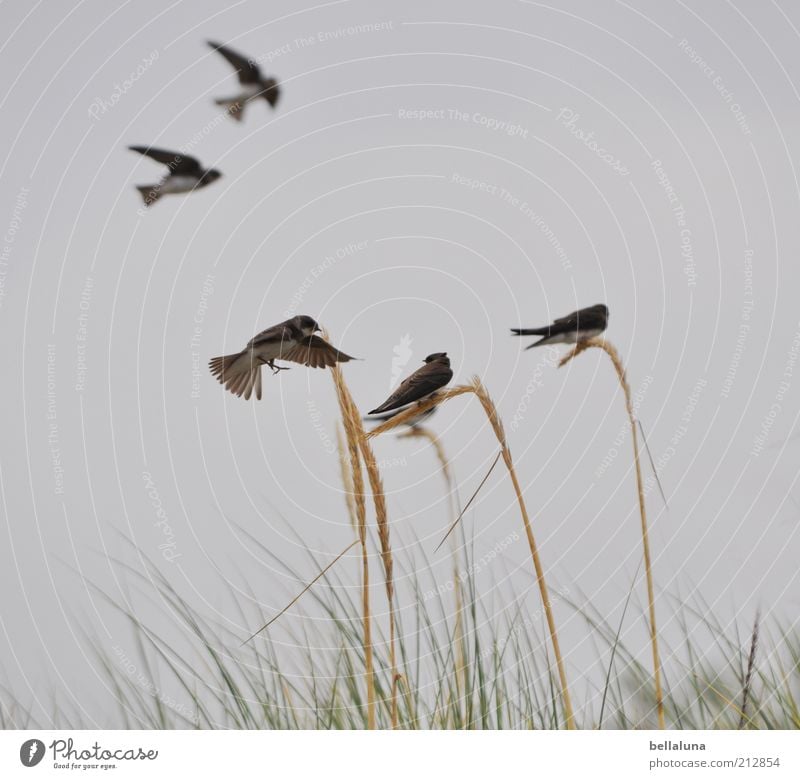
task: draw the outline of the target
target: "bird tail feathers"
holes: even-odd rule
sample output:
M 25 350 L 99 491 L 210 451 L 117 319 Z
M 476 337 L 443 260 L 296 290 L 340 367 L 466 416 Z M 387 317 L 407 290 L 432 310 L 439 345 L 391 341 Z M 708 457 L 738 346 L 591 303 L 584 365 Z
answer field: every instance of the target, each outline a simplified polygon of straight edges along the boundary
M 158 187 L 153 185 L 144 185 L 136 187 L 142 198 L 146 208 L 158 201 L 161 196 L 161 193 Z
M 214 104 L 226 107 L 228 114 L 234 119 L 239 122 L 243 120 L 244 104 L 237 99 L 216 99 Z
M 525 351 L 539 346 L 545 345 L 551 342 L 550 338 L 545 337 L 525 347 Z
M 262 396 L 261 362 L 254 362 L 248 350 L 235 354 L 212 358 L 209 362 L 211 373 L 232 393 L 248 401 L 255 392 L 256 399 L 260 400 Z
M 545 336 L 549 334 L 550 328 L 548 327 L 541 327 L 539 328 L 511 328 L 511 332 L 516 335 L 522 336 L 531 335 L 540 335 Z

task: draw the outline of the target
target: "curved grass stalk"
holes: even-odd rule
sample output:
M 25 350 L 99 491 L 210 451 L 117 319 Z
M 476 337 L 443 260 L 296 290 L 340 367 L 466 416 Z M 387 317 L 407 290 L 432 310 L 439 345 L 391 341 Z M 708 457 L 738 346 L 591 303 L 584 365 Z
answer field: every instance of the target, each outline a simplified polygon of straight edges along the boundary
M 652 655 L 653 661 L 657 714 L 660 728 L 665 729 L 664 705 L 656 624 L 655 601 L 643 482 L 641 473 L 640 458 L 636 424 L 631 397 L 631 391 L 627 379 L 625 369 L 617 349 L 605 339 L 593 338 L 582 341 L 558 363 L 560 368 L 583 352 L 591 348 L 599 348 L 607 354 L 614 367 L 624 394 L 626 408 L 631 429 L 643 544 L 646 580 L 647 584 Z
M 470 385 L 462 385 L 443 391 L 388 420 L 368 433 L 367 438 L 374 437 L 405 423 L 409 419 L 425 411 L 460 395 L 471 393 L 478 398 L 500 445 L 503 459 L 512 481 L 530 550 L 556 661 L 566 719 L 567 729 L 575 729 L 575 724 L 565 671 L 544 573 L 521 488 L 518 481 L 502 424 L 494 404 L 479 378 L 475 377 Z
M 344 434 L 341 425 L 337 423 L 336 428 L 337 450 L 337 456 L 339 460 L 340 468 L 340 475 L 345 493 L 345 500 L 349 518 L 352 528 L 357 531 L 358 526 L 355 507 L 353 479 L 351 471 L 348 467 L 348 456 L 346 452 L 346 443 L 344 439 Z
M 359 452 L 359 438 L 360 418 L 353 411 L 354 405 L 340 369 L 338 365 L 331 368 L 331 372 L 342 418 L 350 461 L 353 487 L 353 497 L 357 521 L 357 530 L 362 552 L 362 614 L 367 705 L 367 729 L 374 729 L 376 725 L 374 668 L 369 593 L 369 570 L 366 527 L 366 509 L 364 485 Z
M 454 640 L 455 646 L 454 656 L 456 692 L 460 702 L 466 692 L 467 675 L 464 626 L 462 581 L 459 573 L 456 537 L 452 535 L 452 544 L 451 553 L 453 572 L 455 611 Z M 442 442 L 433 431 L 423 426 L 412 426 L 398 436 L 398 438 L 424 438 L 431 444 L 438 460 L 445 484 L 451 516 L 451 526 L 457 524 L 460 514 L 452 471 Z
M 340 368 L 335 365 L 332 370 L 347 439 L 354 479 L 357 469 L 363 493 L 363 478 L 361 474 L 360 460 L 365 464 L 375 507 L 388 606 L 389 626 L 389 647 L 391 674 L 391 725 L 394 730 L 398 727 L 397 683 L 398 679 L 396 645 L 396 623 L 394 605 L 393 562 L 390 540 L 388 516 L 383 485 L 379 469 L 362 423 L 361 416 L 346 385 Z M 366 547 L 366 521 L 364 508 L 363 514 L 358 514 L 359 536 L 362 540 L 362 551 L 364 555 L 364 569 L 367 576 Z M 374 673 L 371 669 L 372 689 L 372 720 L 374 728 Z M 368 597 L 365 584 L 364 600 L 368 611 Z
M 359 438 L 360 451 L 365 463 L 374 501 L 383 566 L 389 618 L 389 644 L 391 675 L 391 725 L 393 730 L 398 727 L 398 691 L 397 686 L 399 678 L 396 656 L 396 624 L 394 604 L 393 565 L 388 517 L 382 478 L 371 447 L 366 438 L 362 426 Z

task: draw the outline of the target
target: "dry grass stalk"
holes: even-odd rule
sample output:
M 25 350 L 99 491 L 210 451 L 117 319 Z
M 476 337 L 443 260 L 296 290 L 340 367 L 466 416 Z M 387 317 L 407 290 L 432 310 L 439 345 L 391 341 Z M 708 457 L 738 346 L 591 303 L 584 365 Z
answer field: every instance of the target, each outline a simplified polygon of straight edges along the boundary
M 463 700 L 466 689 L 466 638 L 464 634 L 463 597 L 463 588 L 458 565 L 458 550 L 456 537 L 452 535 L 451 554 L 453 569 L 455 611 L 454 639 L 455 645 L 454 659 L 456 688 L 459 700 Z M 455 526 L 462 512 L 458 511 L 458 504 L 453 476 L 443 444 L 437 435 L 431 430 L 423 426 L 413 426 L 398 436 L 398 438 L 424 438 L 431 444 L 437 457 L 445 483 L 451 515 L 451 526 Z
M 366 526 L 366 507 L 363 477 L 359 453 L 359 441 L 361 434 L 361 419 L 354 411 L 355 407 L 340 368 L 337 364 L 331 370 L 345 433 L 351 468 L 354 501 L 358 527 L 358 534 L 362 552 L 362 609 L 367 697 L 367 729 L 374 729 L 376 725 L 374 668 L 369 595 L 369 571 Z
M 477 496 L 492 473 L 496 465 L 499 461 L 503 453 L 501 449 L 496 456 L 489 469 L 468 501 L 456 518 L 450 525 L 444 536 L 433 552 L 437 552 L 452 533 Z
M 436 455 L 445 481 L 448 495 L 452 496 L 454 483 L 449 463 L 443 445 L 437 435 L 432 430 L 420 425 L 409 427 L 409 428 L 397 437 L 402 439 L 409 438 L 425 438 L 431 445 L 434 449 Z
M 626 409 L 629 419 L 632 436 L 634 457 L 644 554 L 645 571 L 647 584 L 649 609 L 650 629 L 657 713 L 660 729 L 666 728 L 656 623 L 655 602 L 648 529 L 636 423 L 631 396 L 631 392 L 622 360 L 616 348 L 605 339 L 593 338 L 582 341 L 558 363 L 560 368 L 583 352 L 591 348 L 598 348 L 606 353 L 614 366 L 624 393 Z
M 472 384 L 475 393 L 482 405 L 501 447 L 503 459 L 509 473 L 517 498 L 536 574 L 552 644 L 559 676 L 568 729 L 574 729 L 575 725 L 564 665 L 559 645 L 556 628 L 543 569 L 522 492 L 513 463 L 501 419 L 491 398 L 479 378 L 475 377 Z
M 397 685 L 398 681 L 396 642 L 396 623 L 394 605 L 393 562 L 390 541 L 389 525 L 384 490 L 380 472 L 371 447 L 367 439 L 360 413 L 344 381 L 341 370 L 336 366 L 334 370 L 334 380 L 344 423 L 348 446 L 357 446 L 356 459 L 362 458 L 366 468 L 375 507 L 388 605 L 389 623 L 389 645 L 391 676 L 391 724 L 393 729 L 397 729 L 398 723 Z M 359 514 L 359 531 L 366 556 L 366 522 L 364 509 L 364 522 Z M 361 478 L 360 463 L 357 469 Z M 353 453 L 351 453 L 351 465 L 353 462 Z M 363 481 L 360 489 L 363 494 Z
M 258 630 L 242 643 L 242 646 L 250 641 L 266 629 L 289 609 L 293 605 L 321 578 L 354 546 L 361 542 L 357 538 L 343 550 L 326 566 L 321 570 L 319 574 L 306 585 L 297 596 L 296 596 L 281 610 Z
M 346 505 L 352 528 L 356 531 L 358 527 L 356 513 L 352 472 L 348 466 L 349 457 L 346 451 L 346 444 L 341 425 L 337 423 L 336 429 L 337 449 L 337 455 L 339 459 L 340 469 L 340 475 L 344 488 Z
M 743 684 L 742 703 L 740 709 L 740 719 L 738 725 L 738 729 L 743 729 L 749 720 L 746 713 L 748 702 L 749 701 L 755 667 L 755 661 L 757 650 L 759 634 L 759 627 L 760 615 L 757 610 L 751 636 L 751 641 L 746 672 Z
M 396 729 L 398 725 L 398 714 L 397 691 L 398 677 L 396 654 L 396 624 L 394 604 L 393 561 L 390 540 L 390 532 L 383 483 L 375 457 L 362 425 L 360 416 L 358 416 L 360 429 L 359 440 L 361 455 L 365 463 L 374 501 L 384 574 L 385 586 L 388 604 L 390 665 L 392 678 L 391 697 L 391 718 L 392 728 Z M 353 411 L 358 414 L 357 409 L 353 405 Z
M 517 498 L 531 553 L 555 656 L 568 729 L 575 729 L 574 717 L 568 688 L 563 660 L 558 641 L 556 628 L 544 574 L 521 489 L 516 474 L 501 421 L 493 402 L 479 379 L 475 377 L 470 385 L 462 385 L 441 392 L 429 399 L 393 417 L 370 432 L 367 437 L 374 437 L 405 423 L 409 419 L 424 411 L 461 395 L 471 393 L 477 396 L 485 412 L 502 450 L 503 460 L 510 475 Z
M 403 425 L 410 419 L 455 397 L 465 394 L 474 392 L 473 387 L 468 385 L 461 385 L 438 392 L 435 396 L 417 404 L 397 414 L 376 427 L 367 433 L 367 438 L 370 439 Z

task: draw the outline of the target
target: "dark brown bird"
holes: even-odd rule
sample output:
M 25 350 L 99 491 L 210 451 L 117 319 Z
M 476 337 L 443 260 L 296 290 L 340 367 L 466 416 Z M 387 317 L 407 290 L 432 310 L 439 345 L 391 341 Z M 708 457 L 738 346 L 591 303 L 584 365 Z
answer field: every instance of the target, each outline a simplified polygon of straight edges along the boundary
M 511 332 L 516 335 L 536 335 L 544 337 L 526 347 L 526 349 L 549 344 L 574 344 L 598 336 L 607 328 L 609 315 L 608 307 L 604 304 L 598 304 L 571 313 L 561 318 L 555 319 L 552 325 L 536 328 L 511 328 Z
M 380 414 L 407 406 L 427 399 L 435 395 L 437 391 L 447 385 L 453 377 L 453 373 L 450 367 L 450 361 L 446 353 L 433 353 L 424 359 L 424 365 L 403 381 L 384 403 L 369 413 L 371 415 Z
M 236 71 L 243 91 L 238 95 L 230 98 L 215 99 L 215 103 L 222 106 L 226 106 L 230 116 L 238 121 L 242 120 L 245 107 L 247 103 L 262 97 L 274 108 L 280 96 L 280 90 L 276 79 L 263 77 L 258 66 L 254 61 L 239 54 L 228 47 L 208 40 L 207 44 L 222 55 Z
M 145 206 L 150 206 L 166 194 L 183 194 L 204 187 L 220 178 L 222 174 L 214 169 L 204 170 L 196 158 L 177 152 L 142 146 L 128 146 L 129 149 L 167 166 L 168 172 L 158 184 L 136 186 L 143 199 Z
M 326 368 L 341 362 L 347 362 L 355 358 L 343 353 L 315 334 L 322 329 L 311 316 L 299 315 L 267 329 L 255 336 L 240 353 L 210 359 L 209 366 L 212 373 L 231 393 L 249 400 L 254 391 L 257 399 L 262 398 L 261 366 L 266 363 L 274 373 L 289 369 L 285 366 L 275 366 L 274 361 L 278 359 L 294 362 L 313 368 Z

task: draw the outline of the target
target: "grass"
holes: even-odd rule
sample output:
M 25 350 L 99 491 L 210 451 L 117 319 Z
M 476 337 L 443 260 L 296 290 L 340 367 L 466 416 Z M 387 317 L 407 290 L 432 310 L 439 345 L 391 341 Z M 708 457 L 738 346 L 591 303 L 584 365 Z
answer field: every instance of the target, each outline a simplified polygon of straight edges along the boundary
M 369 725 L 362 684 L 365 664 L 360 584 L 347 562 L 361 559 L 357 548 L 323 576 L 274 627 L 242 647 L 245 634 L 198 612 L 152 565 L 142 570 L 124 569 L 134 588 L 150 594 L 175 620 L 174 636 L 156 634 L 141 617 L 114 603 L 129 621 L 133 649 L 123 664 L 114 653 L 104 651 L 99 637 L 86 633 L 86 643 L 118 705 L 100 721 L 91 721 L 56 705 L 48 716 L 34 718 L 28 706 L 0 689 L 0 723 L 5 729 L 57 727 L 335 729 L 365 728 Z M 566 727 L 558 693 L 558 676 L 547 651 L 547 630 L 527 608 L 532 581 L 518 593 L 505 593 L 502 605 L 478 590 L 471 542 L 459 544 L 464 600 L 461 629 L 464 637 L 463 680 L 457 674 L 456 621 L 450 589 L 442 593 L 422 544 L 411 544 L 401 575 L 408 581 L 409 607 L 403 611 L 397 646 L 402 673 L 398 703 L 398 727 L 412 729 L 548 729 Z M 734 624 L 724 627 L 709 615 L 706 603 L 674 597 L 674 622 L 683 626 L 674 646 L 667 645 L 671 684 L 665 687 L 664 707 L 668 727 L 678 729 L 738 728 L 741 719 L 744 678 L 748 676 L 745 728 L 777 729 L 800 728 L 800 634 L 774 620 L 760 620 L 758 662 L 752 662 L 752 636 L 739 637 Z M 632 598 L 625 620 L 611 625 L 579 594 L 572 602 L 561 602 L 583 620 L 587 633 L 596 641 L 597 677 L 584 680 L 592 694 L 575 714 L 578 728 L 596 728 L 599 724 L 608 729 L 653 728 L 654 695 L 651 672 L 621 637 L 647 614 Z M 375 727 L 392 727 L 392 668 L 380 622 L 374 622 Z M 263 621 L 256 599 L 241 596 L 241 588 L 220 579 L 220 589 L 228 588 L 233 617 L 257 628 Z M 259 544 L 259 553 L 278 569 L 300 582 L 300 576 Z M 326 567 L 309 555 L 319 571 Z M 151 619 L 163 626 L 163 615 Z
M 577 346 L 561 364 L 592 347 L 602 348 L 612 360 L 623 388 L 632 432 L 647 581 L 647 607 L 634 598 L 634 573 L 621 616 L 613 625 L 584 597 L 559 595 L 560 609 L 586 631 L 580 647 L 594 646 L 594 660 L 580 678 L 586 696 L 577 711 L 573 709 L 551 601 L 528 510 L 496 408 L 481 381 L 453 388 L 367 432 L 339 368 L 331 370 L 343 423 L 338 439 L 346 509 L 356 538 L 325 562 L 307 552 L 316 574 L 305 580 L 250 533 L 246 540 L 267 562 L 297 584 L 285 607 L 267 619 L 248 583 L 219 582 L 230 611 L 203 614 L 136 548 L 137 567 L 116 563 L 139 597 L 119 603 L 94 587 L 127 620 L 131 631 L 130 652 L 108 651 L 97 634 L 84 630 L 85 643 L 118 707 L 101 721 L 91 720 L 54 698 L 48 712 L 40 713 L 0 686 L 0 726 L 7 728 L 53 727 L 335 729 L 374 728 L 443 729 L 673 728 L 677 729 L 744 728 L 800 728 L 800 636 L 794 626 L 756 615 L 745 641 L 734 619 L 724 624 L 701 599 L 675 598 L 671 623 L 680 627 L 679 639 L 665 642 L 663 681 L 655 619 L 654 593 L 635 421 L 623 364 L 613 347 L 599 340 Z M 467 393 L 478 399 L 497 441 L 515 495 L 533 566 L 522 587 L 506 585 L 502 597 L 479 581 L 473 543 L 467 539 L 443 443 L 424 428 L 406 429 L 399 438 L 426 437 L 437 459 L 450 499 L 451 574 L 447 582 L 420 542 L 404 543 L 401 559 L 395 559 L 382 478 L 369 441 L 421 411 Z M 370 564 L 373 548 L 379 549 L 387 607 L 372 614 Z M 654 666 L 649 671 L 627 639 L 642 621 L 647 621 Z M 375 511 L 375 525 L 368 523 L 365 469 Z M 155 632 L 148 622 L 171 626 L 169 634 Z M 586 665 L 584 657 L 570 669 L 574 676 Z M 540 603 L 530 598 L 538 587 Z
M 640 456 L 637 433 L 637 426 L 632 403 L 630 387 L 622 360 L 616 348 L 607 339 L 594 338 L 581 341 L 559 363 L 560 368 L 588 349 L 596 348 L 606 353 L 615 368 L 624 396 L 626 410 L 630 424 L 633 448 L 633 458 L 636 477 L 637 492 L 641 524 L 645 572 L 647 585 L 650 634 L 657 713 L 659 728 L 664 729 L 666 725 L 664 711 L 663 692 L 661 680 L 661 665 L 659 657 L 658 636 L 656 623 L 655 599 L 645 498 L 641 469 Z
M 350 480 L 353 486 L 352 498 L 356 513 L 356 526 L 362 553 L 362 576 L 361 580 L 363 640 L 366 691 L 367 727 L 374 730 L 376 723 L 372 631 L 369 592 L 369 553 L 367 545 L 366 504 L 361 460 L 364 436 L 360 415 L 345 382 L 339 365 L 334 365 L 331 372 L 342 419 L 350 462 Z
M 479 378 L 475 377 L 470 384 L 444 391 L 418 405 L 398 414 L 370 432 L 368 437 L 374 437 L 397 427 L 416 415 L 460 395 L 471 393 L 478 399 L 500 446 L 502 458 L 510 476 L 517 500 L 536 575 L 542 603 L 546 618 L 557 669 L 559 693 L 564 707 L 566 727 L 570 729 L 575 727 L 574 716 L 565 669 L 543 567 L 533 533 L 527 509 L 507 442 L 502 422 L 491 397 Z

